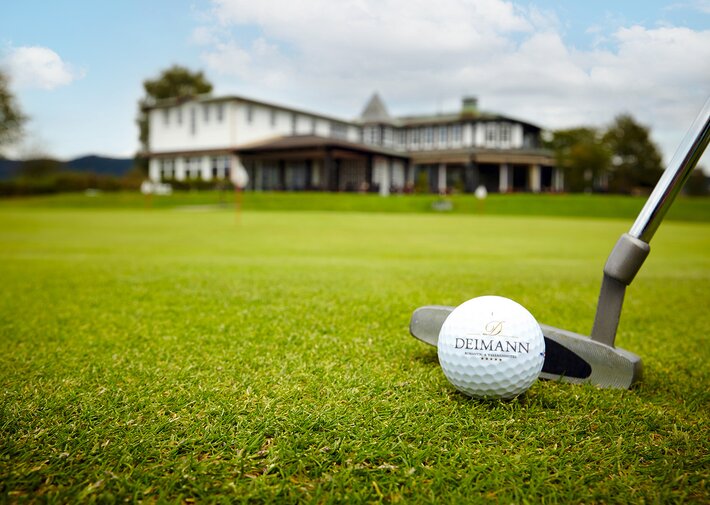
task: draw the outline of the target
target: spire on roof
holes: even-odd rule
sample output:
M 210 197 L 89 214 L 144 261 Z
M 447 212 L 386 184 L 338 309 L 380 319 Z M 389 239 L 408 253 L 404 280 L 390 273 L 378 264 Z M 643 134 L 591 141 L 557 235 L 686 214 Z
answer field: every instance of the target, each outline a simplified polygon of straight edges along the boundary
M 360 118 L 363 122 L 372 123 L 387 123 L 392 122 L 392 118 L 389 114 L 384 103 L 377 92 L 375 92 L 370 99 L 361 114 Z

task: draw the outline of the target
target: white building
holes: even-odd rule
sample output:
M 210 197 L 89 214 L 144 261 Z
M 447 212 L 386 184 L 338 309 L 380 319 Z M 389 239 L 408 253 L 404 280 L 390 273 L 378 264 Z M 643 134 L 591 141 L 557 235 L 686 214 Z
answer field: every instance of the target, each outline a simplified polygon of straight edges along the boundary
M 238 96 L 212 97 L 208 96 L 160 101 L 149 108 L 150 135 L 149 140 L 150 178 L 155 181 L 184 180 L 194 178 L 209 180 L 229 178 L 237 166 L 241 165 L 249 174 L 249 190 L 274 190 L 379 191 L 383 194 L 411 189 L 415 185 L 425 185 L 432 191 L 444 192 L 454 189 L 470 192 L 481 184 L 493 192 L 524 191 L 562 191 L 562 174 L 554 166 L 554 160 L 549 152 L 540 148 L 540 128 L 527 122 L 479 111 L 476 98 L 465 98 L 460 111 L 455 113 L 410 117 L 391 117 L 379 96 L 375 93 L 359 118 L 351 121 Z

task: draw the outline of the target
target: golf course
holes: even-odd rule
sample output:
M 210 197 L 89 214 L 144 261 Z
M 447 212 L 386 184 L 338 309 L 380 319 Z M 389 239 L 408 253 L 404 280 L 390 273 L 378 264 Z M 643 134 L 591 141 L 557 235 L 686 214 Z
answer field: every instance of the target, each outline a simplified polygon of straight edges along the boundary
M 147 503 L 336 503 L 710 503 L 710 198 L 679 198 L 651 242 L 651 254 L 627 291 L 616 343 L 643 358 L 643 380 L 629 391 L 540 380 L 514 400 L 474 400 L 456 391 L 439 368 L 436 349 L 412 338 L 407 328 L 413 309 L 426 304 L 457 305 L 476 296 L 493 294 L 511 298 L 524 306 L 542 323 L 589 335 L 605 262 L 618 237 L 629 229 L 645 198 L 607 195 L 491 195 L 484 202 L 465 194 L 449 198 L 449 211 L 438 211 L 434 195 L 396 195 L 244 193 L 237 209 L 231 192 L 187 192 L 161 197 L 127 193 L 87 195 L 82 194 L 0 199 L 0 503 L 142 502 Z

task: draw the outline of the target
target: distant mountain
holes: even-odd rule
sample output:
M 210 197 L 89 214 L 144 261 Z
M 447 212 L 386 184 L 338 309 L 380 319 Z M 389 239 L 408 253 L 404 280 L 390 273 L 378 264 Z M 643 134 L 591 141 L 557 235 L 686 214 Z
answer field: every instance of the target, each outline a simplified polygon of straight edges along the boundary
M 63 162 L 62 170 L 81 172 L 92 172 L 98 174 L 118 176 L 122 176 L 129 172 L 133 166 L 134 162 L 133 158 L 116 158 L 93 155 L 89 155 Z M 0 157 L 0 180 L 7 180 L 19 174 L 22 161 L 18 160 L 5 159 Z
M 10 179 L 15 176 L 19 172 L 19 168 L 21 164 L 21 161 L 7 159 L 0 157 L 0 180 L 5 180 Z
M 68 170 L 82 172 L 92 172 L 98 174 L 121 176 L 126 174 L 133 167 L 134 161 L 132 158 L 112 158 L 93 155 L 89 155 L 64 162 Z

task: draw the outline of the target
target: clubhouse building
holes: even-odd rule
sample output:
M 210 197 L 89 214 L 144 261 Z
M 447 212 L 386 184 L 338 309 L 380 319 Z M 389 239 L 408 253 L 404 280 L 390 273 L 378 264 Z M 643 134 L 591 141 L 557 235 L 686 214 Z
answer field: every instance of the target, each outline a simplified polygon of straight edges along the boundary
M 451 191 L 472 192 L 481 184 L 490 192 L 531 191 L 562 191 L 563 173 L 555 167 L 551 153 L 541 148 L 541 128 L 528 122 L 480 111 L 475 97 L 464 98 L 459 112 L 419 116 L 391 117 L 380 97 L 375 93 L 357 120 L 347 120 L 239 96 L 206 96 L 158 101 L 147 109 L 150 128 L 149 174 L 152 181 L 186 180 L 192 178 L 211 180 L 233 178 L 236 171 L 245 170 L 250 178 L 246 190 L 269 190 L 376 191 L 381 194 L 408 191 L 416 186 L 440 193 Z

